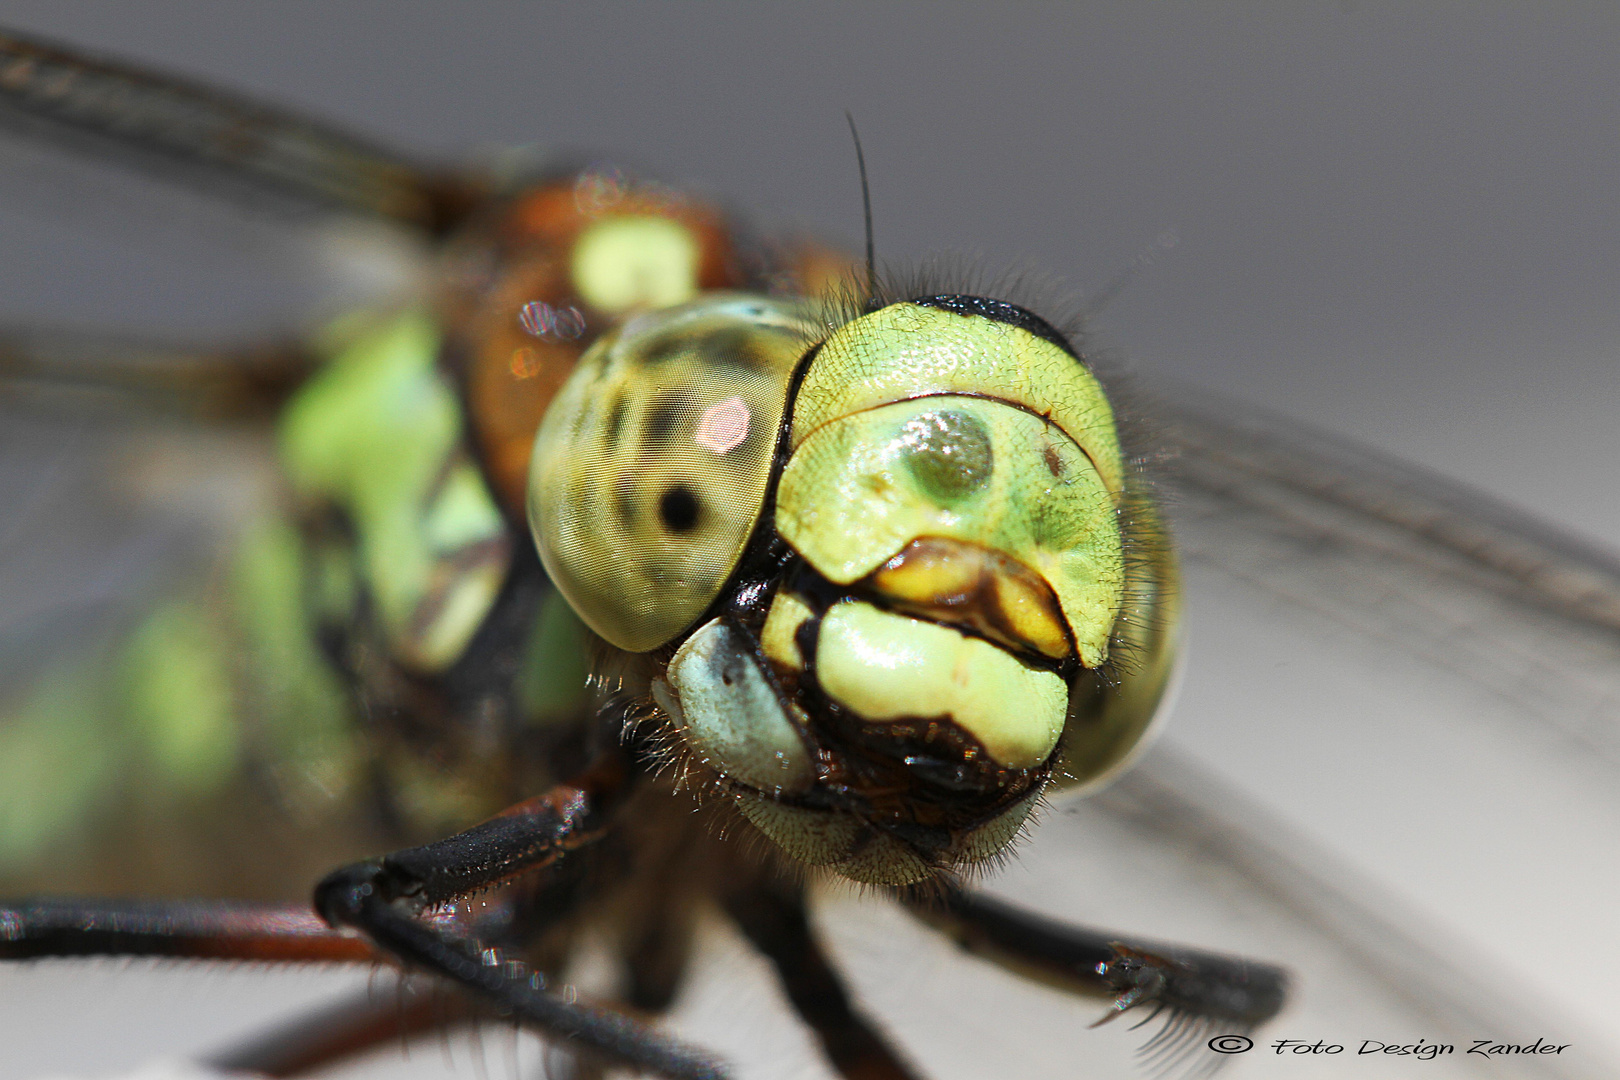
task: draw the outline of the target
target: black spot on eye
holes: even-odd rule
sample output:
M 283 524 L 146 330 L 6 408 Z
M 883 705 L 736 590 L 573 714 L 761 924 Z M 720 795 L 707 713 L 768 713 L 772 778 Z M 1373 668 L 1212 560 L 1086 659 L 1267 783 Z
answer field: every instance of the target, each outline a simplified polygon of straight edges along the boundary
M 673 333 L 664 335 L 648 342 L 639 350 L 641 362 L 647 366 L 659 365 L 678 358 L 690 348 L 690 341 L 684 334 Z
M 647 411 L 644 423 L 644 445 L 657 446 L 666 444 L 675 436 L 682 414 L 690 406 L 684 395 L 666 392 L 658 395 Z
M 682 485 L 678 485 L 666 490 L 659 500 L 658 511 L 660 519 L 668 530 L 679 533 L 689 532 L 696 527 L 700 511 L 699 501 L 694 493 L 688 488 Z
M 764 370 L 769 360 L 759 352 L 752 327 L 735 327 L 716 331 L 707 336 L 703 343 L 701 356 L 710 364 L 722 364 L 753 371 Z

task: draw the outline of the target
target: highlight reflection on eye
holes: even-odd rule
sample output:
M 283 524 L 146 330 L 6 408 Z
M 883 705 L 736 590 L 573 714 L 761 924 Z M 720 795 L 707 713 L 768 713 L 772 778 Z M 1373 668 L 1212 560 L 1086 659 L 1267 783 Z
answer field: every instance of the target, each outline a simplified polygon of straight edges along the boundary
M 718 455 L 726 453 L 739 445 L 747 438 L 750 428 L 750 410 L 738 394 L 707 407 L 701 416 L 695 437 L 697 443 Z

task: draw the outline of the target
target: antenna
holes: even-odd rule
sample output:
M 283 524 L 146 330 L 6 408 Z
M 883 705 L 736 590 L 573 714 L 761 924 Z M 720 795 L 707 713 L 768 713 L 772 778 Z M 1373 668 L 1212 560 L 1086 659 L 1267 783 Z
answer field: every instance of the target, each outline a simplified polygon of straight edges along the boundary
M 846 110 L 846 117 L 855 147 L 861 183 L 864 216 L 867 289 L 866 308 L 871 309 L 877 294 L 875 263 L 875 250 L 872 213 L 868 178 L 861 141 L 851 112 Z

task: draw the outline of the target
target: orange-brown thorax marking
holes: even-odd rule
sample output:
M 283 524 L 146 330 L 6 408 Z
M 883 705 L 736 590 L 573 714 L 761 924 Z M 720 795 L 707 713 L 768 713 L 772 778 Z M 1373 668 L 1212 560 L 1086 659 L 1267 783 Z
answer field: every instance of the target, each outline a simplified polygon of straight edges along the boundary
M 685 228 L 698 252 L 694 284 L 697 291 L 746 289 L 809 297 L 830 295 L 848 276 L 851 264 L 842 254 L 800 239 L 747 251 L 740 250 L 731 226 L 718 209 L 660 186 L 604 178 L 588 172 L 546 183 L 512 200 L 499 212 L 472 226 L 452 244 L 446 263 L 447 287 L 442 309 L 451 342 L 450 354 L 467 398 L 472 434 L 498 500 L 512 520 L 522 520 L 529 462 L 535 432 L 550 403 L 580 357 L 599 336 L 633 311 L 601 311 L 587 302 L 573 278 L 574 247 L 588 229 L 612 218 L 662 218 Z M 525 305 L 537 301 L 556 311 L 582 314 L 584 330 L 575 337 L 531 334 L 519 320 Z
M 544 185 L 509 204 L 503 213 L 458 242 L 453 253 L 446 321 L 456 341 L 474 437 L 501 506 L 517 521 L 523 517 L 528 467 L 535 431 L 557 391 L 585 349 L 627 313 L 600 311 L 585 300 L 572 277 L 573 246 L 589 227 L 611 217 L 659 217 L 686 227 L 699 252 L 695 284 L 700 291 L 736 288 L 745 284 L 726 222 L 716 210 L 660 188 L 645 191 L 629 184 L 582 195 L 589 174 Z M 584 331 L 576 338 L 533 336 L 519 322 L 523 306 L 535 300 L 563 312 L 571 307 L 584 315 Z

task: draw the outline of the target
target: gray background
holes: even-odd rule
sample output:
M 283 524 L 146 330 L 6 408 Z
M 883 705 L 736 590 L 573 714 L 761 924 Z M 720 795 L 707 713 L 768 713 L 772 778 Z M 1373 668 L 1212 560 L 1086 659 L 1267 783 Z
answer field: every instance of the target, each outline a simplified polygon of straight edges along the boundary
M 233 4 L 0 4 L 3 21 L 311 110 L 424 156 L 456 160 L 519 144 L 621 160 L 852 245 L 859 240 L 859 193 L 842 111 L 854 110 L 867 148 L 880 256 L 897 264 L 943 249 L 1040 269 L 1093 291 L 1133 264 L 1140 269 L 1094 330 L 1133 365 L 1265 404 L 1468 481 L 1611 548 L 1620 543 L 1614 464 L 1620 461 L 1620 247 L 1620 62 L 1620 16 L 1613 7 L 1346 3 L 1335 5 L 693 5 Z M 5 144 L 0 175 L 0 321 L 58 321 L 219 335 L 298 323 L 331 303 L 336 273 L 311 261 L 325 250 L 301 230 L 250 221 L 159 186 L 72 168 L 51 154 Z M 1558 939 L 1577 970 L 1563 1010 L 1612 1017 L 1600 956 L 1620 956 L 1612 931 L 1583 957 L 1579 932 Z M 1473 920 L 1457 883 L 1419 902 L 1506 964 L 1515 960 L 1504 924 Z M 1612 836 L 1567 814 L 1546 826 L 1611 865 Z M 1331 808 L 1284 808 L 1319 837 L 1355 827 L 1353 803 L 1336 824 L 1311 817 Z M 1540 994 L 1558 993 L 1539 957 L 1518 956 Z M 1527 877 L 1511 859 L 1501 878 Z M 1537 852 L 1532 832 L 1515 851 Z
M 1611 7 L 1446 4 L 1108 5 L 758 5 L 236 4 L 0 4 L 7 21 L 311 110 L 419 154 L 452 160 L 516 145 L 613 156 L 851 244 L 859 240 L 858 195 L 842 111 L 854 110 L 869 150 L 880 253 L 897 264 L 943 248 L 1036 267 L 1093 290 L 1174 235 L 1096 326 L 1138 366 L 1225 389 L 1430 463 L 1612 544 L 1620 534 L 1620 500 L 1604 498 L 1620 438 L 1609 420 L 1620 384 L 1616 189 L 1620 18 Z M 6 317 L 62 309 L 94 322 L 199 327 L 273 321 L 309 298 L 299 268 L 264 237 L 200 236 L 215 221 L 185 222 L 177 202 L 64 179 L 0 218 Z M 114 214 L 84 214 L 83 194 L 139 206 L 144 227 L 108 228 Z

